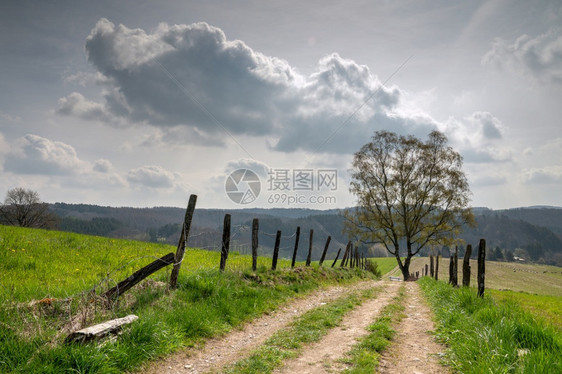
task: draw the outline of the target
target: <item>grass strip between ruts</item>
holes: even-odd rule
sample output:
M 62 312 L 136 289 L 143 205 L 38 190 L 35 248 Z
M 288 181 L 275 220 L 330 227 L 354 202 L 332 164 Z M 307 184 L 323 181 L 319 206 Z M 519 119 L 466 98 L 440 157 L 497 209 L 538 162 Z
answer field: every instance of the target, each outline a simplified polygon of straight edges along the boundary
M 361 338 L 352 348 L 341 361 L 347 366 L 345 373 L 351 373 L 355 374 L 364 373 L 373 373 L 374 369 L 378 366 L 380 354 L 390 343 L 395 333 L 394 327 L 403 319 L 404 313 L 405 286 L 402 285 L 397 296 L 393 298 L 392 302 L 384 307 L 375 321 L 368 328 L 369 334 Z
M 341 297 L 331 302 L 313 309 L 305 313 L 287 328 L 277 332 L 259 347 L 252 352 L 250 356 L 235 363 L 231 366 L 226 368 L 225 373 L 270 373 L 276 368 L 282 366 L 284 360 L 297 357 L 302 350 L 303 345 L 319 341 L 328 331 L 341 323 L 343 316 L 367 299 L 375 297 L 380 291 L 380 287 L 361 291 L 356 291 Z

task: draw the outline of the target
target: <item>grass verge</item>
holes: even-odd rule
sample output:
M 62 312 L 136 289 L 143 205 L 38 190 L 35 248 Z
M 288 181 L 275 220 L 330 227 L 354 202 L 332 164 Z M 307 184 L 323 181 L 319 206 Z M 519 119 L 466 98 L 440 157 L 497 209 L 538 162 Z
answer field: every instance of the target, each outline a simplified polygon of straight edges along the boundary
M 25 303 L 14 301 L 4 301 L 0 306 L 0 373 L 117 373 L 133 371 L 147 361 L 164 355 L 182 347 L 199 345 L 206 338 L 222 334 L 241 324 L 277 307 L 288 299 L 328 284 L 351 282 L 370 275 L 360 270 L 307 268 L 283 269 L 274 272 L 262 267 L 257 272 L 245 271 L 227 271 L 222 273 L 215 269 L 202 269 L 180 274 L 177 290 L 171 292 L 156 281 L 145 281 L 127 293 L 109 310 L 96 301 L 97 297 L 86 295 L 84 299 L 53 300 L 43 303 Z M 62 344 L 66 334 L 78 326 L 90 325 L 107 319 L 121 317 L 131 313 L 138 314 L 139 320 L 130 325 L 116 341 L 90 345 Z
M 378 366 L 380 353 L 386 349 L 395 334 L 394 326 L 398 324 L 404 316 L 404 312 L 405 287 L 401 286 L 398 296 L 395 297 L 391 303 L 384 307 L 379 316 L 368 328 L 369 334 L 364 337 L 356 344 L 352 348 L 341 361 L 347 366 L 344 373 L 358 374 L 365 373 L 373 373 L 374 369 Z
M 286 329 L 277 332 L 247 358 L 240 360 L 226 370 L 227 373 L 269 373 L 283 364 L 283 360 L 295 357 L 301 352 L 303 345 L 319 341 L 330 329 L 339 325 L 344 315 L 355 307 L 361 304 L 365 299 L 375 297 L 380 290 L 376 288 L 345 295 L 332 302 L 306 312 L 290 326 Z
M 437 331 L 438 338 L 449 347 L 444 359 L 454 371 L 465 373 L 562 373 L 562 337 L 554 328 L 537 319 L 511 300 L 497 304 L 493 298 L 487 295 L 482 299 L 477 296 L 474 288 L 452 288 L 448 284 L 425 277 L 418 282 L 434 310 L 438 324 Z

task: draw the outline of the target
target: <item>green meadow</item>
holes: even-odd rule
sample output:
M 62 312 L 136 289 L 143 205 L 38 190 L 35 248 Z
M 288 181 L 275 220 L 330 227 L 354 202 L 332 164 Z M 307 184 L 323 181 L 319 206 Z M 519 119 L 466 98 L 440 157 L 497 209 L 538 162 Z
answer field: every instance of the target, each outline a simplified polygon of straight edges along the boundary
M 0 226 L 0 373 L 118 373 L 135 370 L 150 361 L 183 347 L 198 346 L 207 338 L 220 335 L 266 312 L 273 310 L 290 298 L 303 296 L 311 290 L 331 284 L 351 283 L 364 278 L 373 278 L 374 274 L 358 269 L 298 266 L 290 270 L 290 261 L 280 259 L 277 271 L 271 271 L 271 258 L 258 258 L 258 271 L 251 271 L 251 257 L 230 252 L 225 272 L 218 271 L 220 253 L 189 248 L 186 253 L 178 281 L 178 289 L 171 291 L 167 288 L 170 267 L 161 270 L 142 282 L 110 305 L 99 295 L 140 268 L 167 253 L 176 251 L 173 246 L 104 238 L 52 231 Z M 64 339 L 71 331 L 106 320 L 125 316 L 132 313 L 139 315 L 139 320 L 126 328 L 119 339 L 101 344 L 64 344 Z

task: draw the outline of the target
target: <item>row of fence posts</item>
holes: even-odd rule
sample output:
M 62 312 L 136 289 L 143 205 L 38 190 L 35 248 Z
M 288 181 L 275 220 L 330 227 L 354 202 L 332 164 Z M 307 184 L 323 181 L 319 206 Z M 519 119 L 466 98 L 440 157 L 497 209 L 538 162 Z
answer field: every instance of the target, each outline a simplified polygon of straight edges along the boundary
M 477 274 L 478 295 L 482 297 L 484 295 L 485 283 L 485 260 L 486 244 L 485 239 L 480 239 L 478 250 L 477 265 L 478 263 Z M 450 255 L 449 270 L 449 284 L 455 287 L 458 287 L 458 247 L 456 247 L 454 254 Z M 470 260 L 472 253 L 472 246 L 469 244 L 466 249 L 463 260 L 463 272 L 462 285 L 466 287 L 470 286 L 470 277 L 471 273 Z M 438 280 L 439 266 L 439 255 L 435 256 L 430 256 L 429 270 L 427 263 L 422 269 L 422 276 L 429 276 Z
M 103 294 L 109 299 L 115 299 L 141 281 L 158 270 L 169 265 L 173 265 L 171 273 L 169 287 L 174 290 L 177 286 L 177 281 L 182 262 L 185 256 L 185 251 L 197 200 L 197 195 L 191 195 L 186 210 L 176 253 L 169 253 L 139 270 Z M 221 272 L 225 270 L 230 248 L 231 214 L 226 214 L 224 218 L 220 263 L 219 268 Z M 340 266 L 356 267 L 366 267 L 366 257 L 362 254 L 349 242 L 346 247 Z M 259 220 L 254 218 L 252 224 L 251 246 L 252 250 L 252 270 L 256 271 L 257 267 Z M 276 271 L 281 237 L 281 231 L 277 230 L 272 259 L 271 269 Z M 291 265 L 294 269 L 300 238 L 300 227 L 296 228 L 296 236 Z M 306 260 L 306 266 L 311 266 L 313 237 L 314 231 L 310 230 L 308 253 Z M 319 266 L 323 265 L 332 237 L 328 236 L 319 262 Z M 340 248 L 332 265 L 335 266 L 341 252 Z
M 366 263 L 366 258 L 362 253 L 361 255 L 356 247 L 354 252 L 353 245 L 350 240 L 347 245 L 340 266 L 343 267 L 347 266 L 352 268 L 359 267 L 364 268 Z M 219 268 L 221 272 L 225 270 L 229 252 L 231 229 L 231 214 L 226 214 L 224 219 L 222 241 L 220 265 Z M 252 249 L 252 270 L 256 271 L 257 267 L 259 223 L 259 219 L 253 218 L 252 225 L 251 243 Z M 276 271 L 278 261 L 281 237 L 282 235 L 281 229 L 276 232 L 275 242 L 273 250 L 271 269 Z M 294 248 L 291 263 L 291 268 L 295 268 L 296 259 L 299 246 L 301 226 L 296 228 Z M 307 267 L 311 266 L 314 230 L 310 228 L 308 251 L 305 264 Z M 319 267 L 323 266 L 331 240 L 331 236 L 328 236 L 323 249 L 319 262 Z M 341 252 L 340 248 L 331 267 L 335 266 Z

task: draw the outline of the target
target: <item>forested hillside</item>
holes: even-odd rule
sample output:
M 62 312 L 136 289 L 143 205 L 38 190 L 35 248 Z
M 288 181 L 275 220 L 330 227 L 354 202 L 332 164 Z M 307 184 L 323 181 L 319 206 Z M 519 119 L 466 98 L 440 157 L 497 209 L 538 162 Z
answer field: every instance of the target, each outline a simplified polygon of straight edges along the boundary
M 195 209 L 189 245 L 210 249 L 220 249 L 224 213 L 230 213 L 232 218 L 232 249 L 244 253 L 250 251 L 251 222 L 253 218 L 260 218 L 259 242 L 261 254 L 267 255 L 272 252 L 277 230 L 282 230 L 280 257 L 291 257 L 294 246 L 296 227 L 301 226 L 298 259 L 303 260 L 307 255 L 310 231 L 314 229 L 313 248 L 313 259 L 319 258 L 329 234 L 332 238 L 327 259 L 333 258 L 340 247 L 344 247 L 348 239 L 342 232 L 343 220 L 338 210 L 284 209 L 241 209 L 235 210 Z M 487 239 L 490 259 L 511 260 L 515 257 L 523 258 L 528 261 L 562 265 L 562 208 L 539 208 L 524 208 L 496 211 L 485 208 L 474 208 L 477 225 L 475 228 L 466 227 L 461 237 L 468 244 L 476 245 L 481 237 Z M 185 208 L 162 207 L 146 208 L 117 208 L 92 205 L 55 203 L 50 210 L 59 217 L 59 229 L 73 232 L 112 237 L 127 238 L 155 242 L 177 243 Z M 371 254 L 384 255 L 384 251 L 371 249 Z M 367 247 L 363 245 L 362 250 L 367 251 Z

